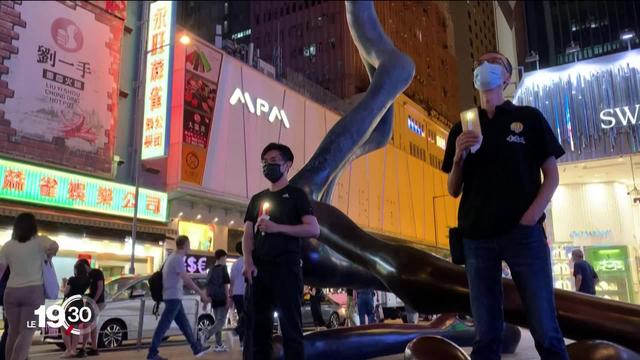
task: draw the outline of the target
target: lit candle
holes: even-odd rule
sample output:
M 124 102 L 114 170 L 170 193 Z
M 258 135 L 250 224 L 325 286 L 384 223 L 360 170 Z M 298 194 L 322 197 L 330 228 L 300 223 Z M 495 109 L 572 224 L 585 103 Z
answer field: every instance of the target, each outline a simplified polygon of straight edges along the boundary
M 262 206 L 261 212 L 260 219 L 264 219 L 269 220 L 270 218 L 269 214 L 270 206 L 269 202 L 264 202 Z M 261 234 L 263 236 L 266 234 L 264 233 L 266 232 L 262 231 Z

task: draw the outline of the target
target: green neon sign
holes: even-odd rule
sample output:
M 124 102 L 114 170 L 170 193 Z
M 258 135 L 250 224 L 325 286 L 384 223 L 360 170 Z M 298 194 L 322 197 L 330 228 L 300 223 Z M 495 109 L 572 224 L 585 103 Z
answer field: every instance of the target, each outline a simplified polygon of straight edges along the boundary
M 135 203 L 135 187 L 114 182 L 102 180 L 80 175 L 0 159 L 0 199 L 98 213 L 133 218 Z M 167 193 L 160 192 L 139 188 L 138 218 L 154 221 L 165 222 L 167 217 Z

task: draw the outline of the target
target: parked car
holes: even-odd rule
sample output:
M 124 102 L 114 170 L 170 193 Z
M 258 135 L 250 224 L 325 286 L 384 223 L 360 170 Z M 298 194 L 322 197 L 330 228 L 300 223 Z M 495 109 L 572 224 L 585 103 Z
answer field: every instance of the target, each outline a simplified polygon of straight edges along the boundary
M 321 311 L 326 328 L 331 329 L 346 325 L 346 306 L 342 306 L 328 297 L 325 298 L 321 305 Z M 308 299 L 304 299 L 301 310 L 303 326 L 309 328 L 315 327 L 309 301 Z M 278 327 L 277 317 L 278 317 L 277 311 L 274 314 L 274 330 L 277 331 Z
M 97 326 L 100 330 L 98 338 L 98 346 L 102 348 L 119 348 L 125 341 L 137 339 L 140 321 L 141 299 L 144 299 L 144 310 L 142 326 L 142 339 L 148 339 L 152 337 L 159 320 L 159 316 L 164 308 L 164 304 L 160 304 L 158 316 L 153 314 L 153 308 L 155 304 L 151 297 L 148 281 L 150 276 L 124 276 L 109 282 L 105 284 L 106 307 L 101 313 L 98 319 Z M 200 298 L 191 290 L 185 287 L 184 292 L 183 304 L 188 319 L 193 319 L 192 325 L 199 339 L 207 337 L 214 322 L 209 306 L 204 313 L 201 308 Z M 64 349 L 64 344 L 61 336 L 60 329 L 45 327 L 42 331 L 44 343 L 54 343 Z M 206 275 L 192 275 L 193 280 L 199 287 L 204 288 L 206 283 Z M 182 335 L 176 324 L 172 322 L 170 329 L 166 333 L 166 337 Z M 47 305 L 57 303 L 61 301 L 47 301 Z

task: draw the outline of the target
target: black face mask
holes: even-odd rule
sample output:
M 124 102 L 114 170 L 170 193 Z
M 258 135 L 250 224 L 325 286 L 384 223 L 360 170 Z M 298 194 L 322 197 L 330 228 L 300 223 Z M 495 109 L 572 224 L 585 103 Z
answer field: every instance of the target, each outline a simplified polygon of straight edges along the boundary
M 271 183 L 275 183 L 281 179 L 284 174 L 281 170 L 281 164 L 273 164 L 269 163 L 263 165 L 263 174 Z

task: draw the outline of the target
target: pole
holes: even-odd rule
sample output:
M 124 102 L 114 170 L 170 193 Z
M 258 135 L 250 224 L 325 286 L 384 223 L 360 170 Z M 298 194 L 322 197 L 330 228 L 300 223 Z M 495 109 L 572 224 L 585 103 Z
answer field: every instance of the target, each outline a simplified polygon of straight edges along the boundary
M 142 341 L 142 337 L 144 322 L 145 303 L 145 299 L 143 296 L 140 300 L 140 304 L 139 319 L 138 323 L 137 340 L 136 349 L 140 349 Z
M 136 86 L 136 98 L 133 111 L 134 127 L 135 128 L 133 141 L 135 149 L 132 153 L 134 158 L 132 162 L 134 167 L 134 180 L 135 186 L 134 203 L 134 210 L 132 223 L 131 240 L 131 254 L 129 274 L 135 274 L 135 250 L 137 231 L 137 224 L 140 180 L 141 156 L 141 142 L 143 121 L 139 121 L 142 117 L 139 113 L 141 108 L 140 104 L 144 97 L 142 90 L 145 76 L 147 37 L 147 28 L 149 12 L 149 1 L 142 1 L 142 20 L 140 24 L 140 40 L 139 62 Z

